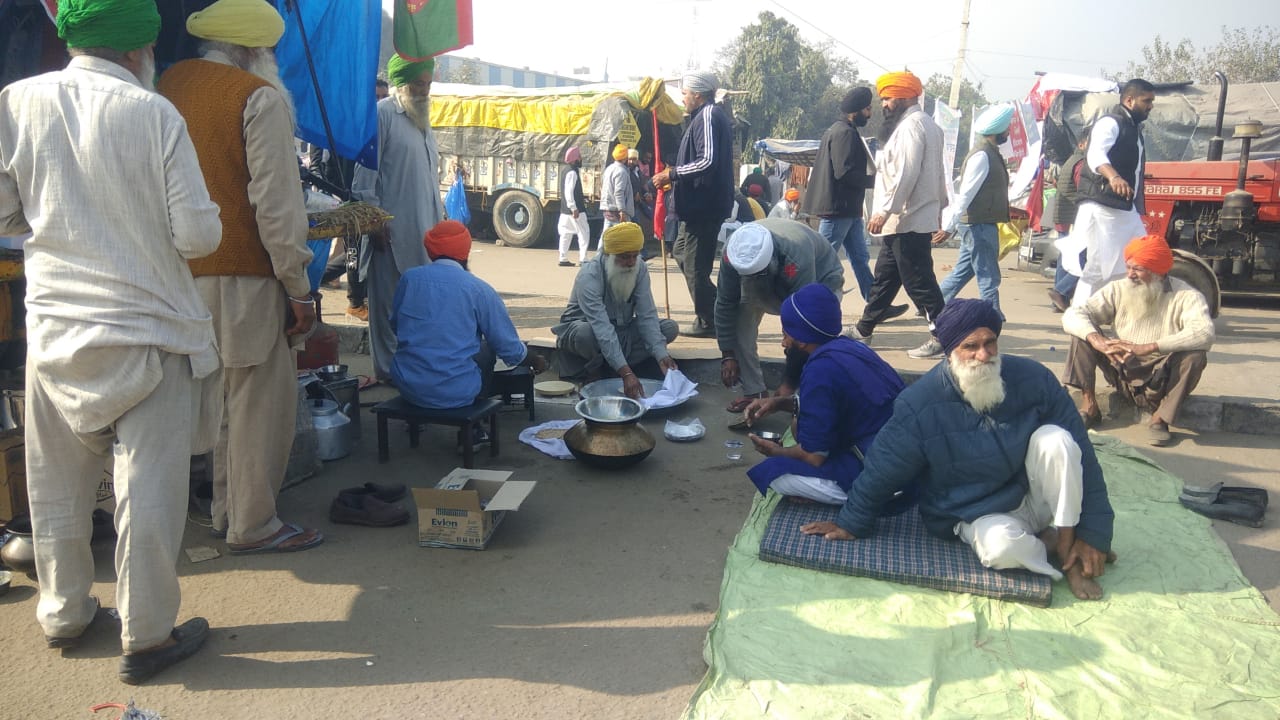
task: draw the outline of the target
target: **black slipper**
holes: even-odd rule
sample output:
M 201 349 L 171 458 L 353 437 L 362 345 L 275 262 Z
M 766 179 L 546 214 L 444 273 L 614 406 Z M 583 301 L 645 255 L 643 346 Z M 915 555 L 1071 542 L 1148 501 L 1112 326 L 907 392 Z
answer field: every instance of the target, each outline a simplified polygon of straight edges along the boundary
M 1268 507 L 1269 497 L 1266 490 L 1258 488 L 1227 486 L 1220 482 L 1206 487 L 1186 485 L 1182 491 L 1182 495 L 1193 501 L 1212 502 L 1219 500 L 1226 502 L 1240 502 L 1256 505 L 1264 509 Z
M 176 641 L 173 645 L 150 651 L 123 655 L 119 664 L 118 676 L 121 681 L 130 685 L 138 685 L 165 669 L 193 655 L 204 643 L 210 632 L 209 624 L 204 618 L 196 617 L 176 627 L 171 631 L 171 637 Z
M 364 486 L 343 489 L 339 491 L 339 495 L 358 496 L 371 495 L 384 503 L 394 503 L 404 498 L 408 492 L 406 486 L 402 484 L 381 484 L 367 481 Z
M 1254 528 L 1262 527 L 1267 503 L 1267 495 L 1265 490 L 1240 487 L 1225 487 L 1221 483 L 1205 488 L 1187 485 L 1179 497 L 1179 502 L 1190 510 L 1214 519 L 1219 519 Z

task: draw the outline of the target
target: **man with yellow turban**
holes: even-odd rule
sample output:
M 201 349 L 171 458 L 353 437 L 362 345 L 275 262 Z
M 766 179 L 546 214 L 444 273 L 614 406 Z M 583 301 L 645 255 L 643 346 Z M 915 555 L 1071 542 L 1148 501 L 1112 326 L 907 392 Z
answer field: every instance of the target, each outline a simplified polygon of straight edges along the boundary
M 469 271 L 468 262 L 472 239 L 465 225 L 448 219 L 429 230 L 421 241 L 432 263 L 407 270 L 397 286 L 390 320 L 397 334 L 398 346 L 389 370 L 404 400 L 424 408 L 449 409 L 470 406 L 478 399 L 487 397 L 496 357 L 513 366 L 528 365 L 537 373 L 546 369 L 545 358 L 530 353 L 518 334 L 502 299 L 492 287 Z M 491 440 L 481 426 L 474 427 L 472 441 L 479 446 Z
M 359 266 L 367 284 L 369 342 L 376 379 L 386 382 L 391 379 L 390 365 L 396 350 L 396 333 L 390 322 L 395 291 L 402 273 L 429 262 L 421 241 L 425 233 L 446 218 L 440 191 L 438 146 L 430 122 L 430 92 L 434 70 L 434 60 L 414 62 L 393 54 L 387 64 L 387 77 L 391 86 L 390 97 L 378 102 L 378 162 L 376 170 L 357 165 L 352 184 L 352 197 L 380 207 L 394 217 L 378 232 L 371 234 L 360 250 Z
M 162 23 L 153 0 L 59 0 L 56 27 L 72 59 L 63 70 L 12 83 L 0 91 L 0 236 L 32 232 L 27 249 L 26 473 L 39 589 L 37 616 L 49 648 L 75 648 L 90 624 L 106 615 L 90 592 L 95 581 L 89 518 L 104 463 L 113 458 L 118 536 L 114 553 L 122 656 L 117 677 L 127 684 L 138 684 L 196 652 L 209 634 L 209 622 L 199 617 L 175 626 L 181 599 L 176 567 L 184 529 L 190 455 L 211 449 L 221 411 L 221 376 L 211 319 L 186 262 L 217 250 L 221 235 L 218 207 L 210 200 L 186 125 L 171 104 L 153 92 L 153 46 Z
M 280 439 L 293 436 L 296 420 L 295 358 L 290 345 L 302 339 L 316 321 L 312 290 L 306 271 L 312 255 L 306 244 L 308 221 L 298 182 L 291 99 L 282 84 L 272 48 L 284 33 L 284 19 L 265 0 L 220 0 L 187 18 L 187 31 L 201 40 L 201 58 L 179 62 L 164 73 L 158 87 L 186 119 L 211 196 L 221 209 L 222 241 L 215 254 L 190 263 L 198 287 L 212 314 L 225 374 L 226 419 L 213 461 L 213 528 L 225 533 L 231 554 L 301 551 L 322 543 L 322 533 L 282 521 L 277 514 L 277 496 L 286 472 L 291 447 Z
M 607 166 L 602 176 L 602 186 L 600 204 L 604 217 L 603 232 L 620 223 L 627 222 L 634 222 L 635 211 L 633 190 L 628 163 L 629 150 L 626 145 L 616 144 L 612 152 L 612 162 Z
M 625 222 L 609 227 L 602 236 L 602 250 L 596 259 L 581 266 L 559 324 L 553 327 L 561 360 L 561 376 L 596 380 L 607 368 L 622 378 L 625 395 L 634 398 L 643 397 L 643 390 L 633 366 L 654 359 L 663 374 L 677 367 L 666 347 L 679 334 L 675 321 L 658 318 L 646 265 L 638 261 L 645 235 L 637 223 Z
M 1195 388 L 1207 363 L 1207 352 L 1216 338 L 1207 302 L 1202 294 L 1184 281 L 1168 276 L 1175 259 L 1162 236 L 1149 235 L 1132 240 L 1124 250 L 1127 275 L 1101 288 L 1084 303 L 1071 305 L 1063 314 L 1063 327 L 1072 337 L 1063 383 L 1082 391 L 1080 414 L 1087 427 L 1095 427 L 1103 420 L 1095 395 L 1095 369 L 1100 367 L 1106 380 L 1125 398 L 1151 414 L 1146 432 L 1151 445 L 1166 446 L 1172 439 L 1168 426 L 1176 421 L 1181 404 Z M 1110 339 L 1100 329 L 1106 325 L 1114 329 L 1115 337 Z
M 948 174 L 943 165 L 943 132 L 919 106 L 922 84 L 914 74 L 905 71 L 886 73 L 877 80 L 876 87 L 884 117 L 881 133 L 881 148 L 875 158 L 875 176 L 871 218 L 867 223 L 867 232 L 882 238 L 884 244 L 877 257 L 872 284 L 861 319 L 846 332 L 855 339 L 868 342 L 877 325 L 901 312 L 892 303 L 901 288 L 905 288 L 916 307 L 923 310 L 932 332 L 934 321 L 943 308 L 944 302 L 933 268 L 931 249 L 932 235 L 941 228 L 941 212 L 947 201 L 946 188 Z M 908 352 L 912 358 L 936 357 L 942 355 L 942 347 L 932 335 L 923 345 Z

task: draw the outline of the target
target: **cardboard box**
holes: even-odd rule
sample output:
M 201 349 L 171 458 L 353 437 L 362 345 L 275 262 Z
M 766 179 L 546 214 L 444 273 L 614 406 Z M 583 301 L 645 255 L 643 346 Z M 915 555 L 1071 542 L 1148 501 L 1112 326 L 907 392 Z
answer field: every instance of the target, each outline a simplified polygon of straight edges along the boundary
M 419 546 L 426 547 L 460 548 L 482 550 L 507 512 L 517 510 L 536 485 L 536 481 L 512 481 L 510 471 L 456 468 L 439 482 L 435 488 L 414 488 L 413 492 L 418 513 L 419 531 Z
M 29 512 L 25 466 L 25 442 L 24 429 L 20 427 L 0 432 L 0 518 L 7 520 L 18 514 L 25 514 Z

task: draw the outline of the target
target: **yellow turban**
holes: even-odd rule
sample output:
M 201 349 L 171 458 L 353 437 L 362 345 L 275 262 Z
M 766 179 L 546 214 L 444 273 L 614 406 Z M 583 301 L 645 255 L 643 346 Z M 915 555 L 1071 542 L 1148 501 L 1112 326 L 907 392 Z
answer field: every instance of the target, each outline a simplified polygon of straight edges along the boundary
M 613 159 L 624 163 L 628 158 L 629 148 L 622 144 L 618 144 L 613 148 L 612 155 Z
M 886 73 L 878 78 L 876 82 L 877 94 L 882 98 L 915 98 L 923 94 L 923 87 L 919 77 L 908 71 Z
M 223 42 L 250 48 L 270 48 L 276 45 L 285 31 L 284 20 L 276 9 L 264 0 L 219 0 L 205 9 L 192 14 L 187 18 L 186 28 L 191 35 L 208 40 Z
M 606 254 L 613 255 L 631 252 L 638 252 L 642 249 L 644 241 L 644 234 L 638 224 L 630 222 L 625 222 L 613 226 L 604 231 L 602 238 L 603 249 Z

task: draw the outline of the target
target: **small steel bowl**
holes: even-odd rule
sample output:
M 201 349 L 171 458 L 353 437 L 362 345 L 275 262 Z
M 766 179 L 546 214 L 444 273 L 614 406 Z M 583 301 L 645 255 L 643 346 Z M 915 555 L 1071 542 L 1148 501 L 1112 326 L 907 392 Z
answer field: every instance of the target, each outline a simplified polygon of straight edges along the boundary
M 765 440 L 777 443 L 781 443 L 783 435 L 781 433 L 770 431 L 758 431 L 760 432 L 753 433 L 758 437 Z
M 348 365 L 344 364 L 338 364 L 336 365 L 329 365 L 323 366 L 314 370 L 317 377 L 323 382 L 332 382 L 348 378 Z
M 582 417 L 591 422 L 605 424 L 623 424 L 637 421 L 645 412 L 645 408 L 637 401 L 630 398 L 617 396 L 602 396 L 583 399 L 575 405 L 575 411 Z

